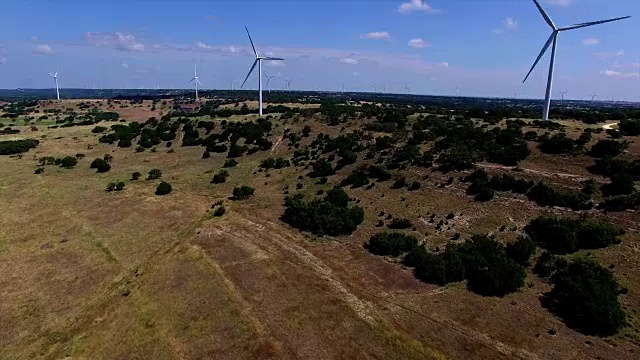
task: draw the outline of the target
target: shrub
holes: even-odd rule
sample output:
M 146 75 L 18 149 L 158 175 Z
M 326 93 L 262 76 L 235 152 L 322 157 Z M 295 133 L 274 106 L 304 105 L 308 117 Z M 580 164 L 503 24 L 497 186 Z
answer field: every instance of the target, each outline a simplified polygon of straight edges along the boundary
M 35 169 L 34 173 L 37 174 L 42 174 L 40 173 L 44 172 L 44 168 L 43 167 L 39 167 Z
M 534 266 L 533 271 L 535 274 L 542 278 L 549 278 L 560 270 L 566 268 L 568 264 L 566 260 L 562 257 L 554 255 L 547 251 L 544 251 L 540 256 Z
M 164 195 L 169 194 L 172 190 L 172 185 L 167 182 L 163 181 L 157 186 L 155 194 L 158 195 Z
M 412 236 L 396 232 L 387 233 L 389 232 L 383 232 L 374 235 L 370 238 L 369 242 L 365 244 L 365 248 L 372 253 L 376 255 L 397 257 L 413 248 L 418 244 L 418 239 Z
M 619 285 L 611 272 L 594 261 L 589 259 L 579 258 L 553 277 L 554 288 L 546 294 L 547 300 L 544 305 L 564 320 L 568 326 L 577 330 L 586 335 L 607 336 L 616 334 L 625 324 L 625 314 L 618 300 Z
M 552 136 L 546 140 L 540 143 L 539 147 L 542 152 L 549 154 L 564 154 L 573 152 L 576 146 L 574 140 L 566 137 L 566 134 L 560 133 Z
M 126 184 L 122 181 L 118 181 L 120 182 L 116 183 L 115 188 L 116 191 L 120 191 L 124 189 L 125 185 Z
M 535 252 L 537 245 L 530 237 L 526 236 L 521 236 L 517 241 L 510 243 L 506 246 L 506 251 L 507 255 L 517 263 L 525 267 L 529 265 L 529 261 L 531 257 Z
M 335 170 L 329 162 L 324 158 L 322 158 L 312 164 L 313 171 L 310 174 L 311 177 L 325 177 L 330 176 L 335 174 Z
M 254 193 L 254 188 L 247 186 L 238 186 L 240 187 L 235 187 L 233 191 L 233 196 L 234 200 L 244 200 L 250 198 Z
M 149 171 L 148 174 L 147 180 L 154 180 L 158 179 L 162 177 L 162 172 L 160 169 L 154 168 Z
M 67 156 L 62 159 L 60 163 L 60 166 L 64 168 L 69 169 L 73 168 L 78 162 L 76 158 L 71 156 Z
M 406 186 L 406 178 L 404 177 L 400 177 L 396 179 L 392 185 L 391 189 L 398 189 L 402 188 Z
M 369 178 L 367 174 L 366 168 L 359 168 L 354 170 L 351 174 L 340 183 L 340 186 L 346 186 L 351 185 L 353 189 L 364 186 L 369 183 Z
M 607 140 L 600 140 L 595 144 L 594 144 L 589 152 L 589 155 L 595 157 L 614 157 L 620 155 L 628 146 L 628 142 L 621 142 L 613 140 L 605 139 Z
M 109 129 L 103 126 L 97 126 L 92 129 L 92 133 L 102 133 L 108 130 Z
M 230 168 L 234 167 L 238 165 L 238 161 L 237 161 L 234 159 L 227 159 L 224 164 L 223 167 L 224 168 Z
M 426 252 L 423 247 L 414 247 L 402 262 L 406 265 L 414 267 L 414 274 L 423 281 L 440 285 L 468 279 L 468 289 L 483 296 L 502 296 L 516 291 L 523 286 L 526 275 L 523 267 L 508 257 L 504 247 L 493 238 L 485 235 L 475 235 L 468 241 L 461 244 L 449 245 L 444 253 L 436 255 Z
M 106 161 L 105 160 L 100 158 L 95 158 L 90 165 L 90 168 L 94 168 L 100 173 L 108 172 L 111 168 L 110 164 Z
M 295 228 L 321 236 L 325 235 L 334 236 L 351 234 L 364 219 L 364 210 L 358 206 L 348 207 L 349 197 L 342 188 L 335 188 L 327 192 L 323 199 L 317 199 L 310 202 L 304 202 L 301 194 L 285 198 L 285 211 L 281 218 L 286 223 Z
M 407 219 L 403 218 L 394 218 L 390 223 L 388 226 L 391 229 L 405 229 L 409 228 L 413 226 L 411 221 Z
M 640 135 L 640 120 L 636 119 L 630 119 L 626 120 L 621 120 L 619 124 L 619 129 L 622 134 L 628 136 L 636 136 Z
M 215 210 L 214 209 L 213 216 L 218 217 L 220 217 L 224 215 L 226 211 L 226 209 L 223 205 L 219 205 Z
M 634 192 L 633 194 L 627 195 L 611 197 L 604 200 L 604 202 L 600 204 L 600 208 L 607 212 L 613 212 L 624 211 L 628 209 L 636 209 L 640 204 L 640 193 Z
M 216 184 L 222 183 L 226 182 L 227 177 L 228 179 L 229 173 L 225 170 L 221 170 L 221 171 L 214 175 L 213 179 L 212 179 L 211 183 Z
M 602 186 L 601 189 L 603 195 L 608 196 L 627 195 L 632 194 L 635 190 L 635 185 L 634 180 L 629 174 L 625 173 L 616 174 L 611 177 L 611 182 Z
M 203 159 L 208 158 L 210 158 L 210 154 L 209 151 L 205 150 L 202 156 Z
M 414 191 L 420 189 L 421 185 L 420 182 L 416 181 L 413 181 L 409 187 L 408 186 L 408 191 Z
M 134 180 L 138 180 L 141 176 L 142 175 L 141 173 L 136 171 L 137 172 L 132 173 L 131 180 L 136 181 Z
M 554 254 L 568 254 L 573 253 L 581 249 L 594 249 L 606 247 L 610 245 L 620 243 L 619 236 L 625 233 L 624 231 L 604 219 L 579 219 L 559 218 L 551 216 L 541 216 L 534 219 L 525 227 L 525 231 L 538 245 Z
M 111 182 L 107 184 L 106 191 L 110 192 L 115 190 L 116 187 L 116 183 L 115 182 Z
M 25 140 L 16 140 L 0 141 L 0 155 L 10 155 L 22 153 L 26 152 L 33 148 L 37 147 L 39 144 L 38 140 L 27 139 Z

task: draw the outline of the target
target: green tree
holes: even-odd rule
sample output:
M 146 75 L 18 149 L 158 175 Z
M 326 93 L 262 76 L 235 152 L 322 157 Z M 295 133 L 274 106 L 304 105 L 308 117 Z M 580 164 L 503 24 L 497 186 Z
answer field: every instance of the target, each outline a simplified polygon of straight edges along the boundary
M 157 186 L 155 194 L 158 195 L 164 195 L 169 194 L 172 190 L 172 185 L 167 182 L 163 181 Z

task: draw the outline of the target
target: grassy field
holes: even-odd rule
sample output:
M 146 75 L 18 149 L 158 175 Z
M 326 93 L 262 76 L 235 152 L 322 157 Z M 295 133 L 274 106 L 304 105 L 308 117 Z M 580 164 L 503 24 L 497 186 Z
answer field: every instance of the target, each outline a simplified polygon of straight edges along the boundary
M 0 156 L 0 325 L 0 359 L 198 359 L 202 358 L 371 359 L 635 359 L 640 351 L 636 310 L 640 308 L 640 253 L 637 214 L 629 212 L 607 216 L 628 230 L 621 245 L 589 253 L 606 265 L 613 264 L 620 283 L 631 291 L 622 299 L 631 323 L 619 336 L 605 339 L 580 335 L 540 306 L 539 297 L 550 285 L 529 274 L 524 290 L 501 298 L 484 298 L 467 291 L 463 283 L 440 287 L 419 282 L 407 268 L 368 253 L 361 245 L 375 232 L 380 211 L 410 219 L 416 228 L 410 231 L 426 242 L 428 248 L 444 247 L 455 234 L 496 233 L 504 242 L 514 240 L 527 222 L 540 213 L 564 213 L 562 209 L 542 209 L 518 195 L 501 195 L 489 204 L 473 202 L 455 173 L 453 184 L 442 186 L 451 175 L 411 168 L 403 172 L 408 181 L 421 180 L 421 190 L 390 189 L 388 183 L 347 191 L 365 210 L 365 222 L 350 237 L 320 238 L 304 235 L 280 222 L 285 187 L 301 183 L 301 192 L 311 195 L 340 181 L 344 175 L 333 176 L 323 187 L 304 176 L 309 170 L 294 167 L 257 173 L 259 162 L 269 156 L 288 156 L 294 151 L 282 137 L 285 127 L 299 132 L 306 123 L 285 124 L 277 120 L 271 134 L 273 149 L 240 158 L 226 183 L 215 185 L 208 183 L 226 160 L 220 153 L 202 160 L 202 147 L 157 146 L 157 152 L 141 152 L 99 143 L 88 125 L 31 132 L 25 125 L 19 135 L 0 135 L 0 141 L 12 138 L 38 138 L 41 145 L 19 157 Z M 587 176 L 584 157 L 575 157 L 559 164 L 535 149 L 532 156 L 521 164 L 520 176 L 580 187 L 577 179 Z M 48 165 L 42 174 L 33 174 L 39 157 L 72 155 L 85 154 L 73 170 Z M 151 168 L 159 168 L 175 190 L 166 196 L 153 195 L 159 180 L 143 180 Z M 256 188 L 256 196 L 246 201 L 229 201 L 233 187 L 246 184 Z M 97 173 L 88 167 L 92 160 L 105 154 L 113 156 L 111 172 Z M 311 120 L 313 131 L 334 134 L 360 128 L 355 122 L 344 130 Z M 207 215 L 214 202 L 223 201 L 228 213 L 219 219 Z M 436 213 L 436 223 L 452 212 L 456 215 L 439 231 L 427 219 Z M 105 192 L 107 183 L 122 180 L 127 184 L 122 192 Z M 141 118 L 151 115 L 145 107 L 121 111 L 123 117 L 136 113 Z M 491 173 L 509 173 L 510 169 L 486 166 Z M 129 180 L 134 170 L 143 173 L 141 180 Z M 348 174 L 355 166 L 349 165 L 340 174 Z M 302 140 L 303 147 L 314 137 Z

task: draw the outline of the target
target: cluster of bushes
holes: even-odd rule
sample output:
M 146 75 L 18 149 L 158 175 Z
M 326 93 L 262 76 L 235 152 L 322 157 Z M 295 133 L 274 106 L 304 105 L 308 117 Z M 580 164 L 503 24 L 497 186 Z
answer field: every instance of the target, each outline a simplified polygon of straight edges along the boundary
M 366 185 L 370 182 L 366 164 L 352 171 L 353 172 L 340 182 L 340 186 L 344 187 L 349 185 L 353 188 L 361 187 Z
M 226 170 L 222 170 L 213 176 L 211 183 L 216 184 L 218 184 L 226 182 L 227 178 L 228 178 L 229 174 Z
M 606 139 L 604 140 L 600 140 L 595 144 L 594 144 L 589 152 L 590 156 L 599 158 L 606 157 L 615 157 L 621 154 L 629 145 L 629 143 L 625 141 L 621 142 L 613 140 Z
M 628 136 L 639 136 L 640 134 L 640 120 L 636 119 L 629 119 L 625 120 L 621 120 L 619 124 L 619 130 L 623 135 Z
M 253 196 L 255 189 L 251 187 L 242 185 L 244 186 L 239 186 L 234 188 L 232 193 L 234 201 L 235 200 L 245 200 Z
M 158 179 L 162 177 L 162 172 L 160 169 L 154 168 L 148 172 L 147 180 L 154 180 Z
M 534 182 L 516 178 L 509 174 L 497 175 L 490 178 L 487 172 L 481 168 L 472 173 L 463 180 L 471 183 L 467 189 L 467 194 L 474 195 L 477 201 L 487 201 L 492 199 L 494 195 L 494 191 L 508 191 L 521 194 L 525 194 L 530 200 L 534 201 L 541 206 L 555 206 L 566 207 L 576 210 L 587 210 L 592 208 L 593 204 L 588 193 L 572 191 L 568 189 L 558 189 L 545 184 L 544 182 Z
M 376 255 L 397 257 L 411 250 L 418 245 L 418 241 L 416 237 L 396 232 L 383 232 L 375 235 L 370 238 L 369 242 L 365 244 L 365 248 L 372 253 Z
M 118 181 L 120 182 L 111 182 L 107 185 L 106 190 L 108 192 L 117 191 L 121 191 L 124 189 L 125 185 L 126 184 L 122 181 Z
M 546 261 L 554 264 L 555 268 L 551 280 L 553 284 L 553 289 L 544 295 L 543 305 L 564 320 L 567 325 L 587 335 L 608 336 L 616 334 L 626 323 L 626 317 L 618 298 L 621 290 L 612 272 L 590 259 L 579 258 L 569 264 L 565 261 L 552 260 L 546 255 Z
M 325 235 L 334 236 L 351 234 L 364 220 L 364 211 L 361 207 L 355 206 L 349 207 L 349 197 L 342 188 L 334 188 L 327 192 L 324 198 L 305 202 L 301 194 L 297 194 L 285 199 L 285 211 L 281 218 L 286 223 L 295 228 L 321 236 Z
M 435 254 L 427 252 L 423 246 L 416 246 L 404 257 L 403 263 L 408 266 L 413 267 L 416 277 L 425 282 L 440 285 L 467 280 L 467 289 L 484 296 L 503 296 L 516 291 L 523 286 L 526 275 L 524 267 L 514 259 L 510 257 L 505 247 L 489 235 L 474 235 L 470 240 L 460 244 L 450 244 L 443 253 Z M 518 252 L 518 262 L 528 262 L 528 257 L 522 252 Z
M 95 158 L 90 165 L 91 170 L 92 169 L 96 169 L 98 173 L 108 172 L 111 168 L 111 166 L 108 161 L 103 158 Z
M 282 158 L 276 158 L 268 157 L 268 158 L 262 161 L 260 165 L 261 168 L 268 169 L 279 169 L 287 167 L 291 166 L 290 165 L 290 161 Z
M 10 155 L 23 153 L 28 151 L 33 148 L 37 147 L 39 144 L 39 140 L 28 139 L 23 140 L 12 140 L 0 141 L 0 155 Z
M 619 236 L 625 234 L 623 230 L 604 219 L 586 218 L 575 219 L 565 218 L 560 218 L 552 216 L 541 216 L 534 219 L 525 227 L 525 231 L 540 247 L 545 249 L 554 254 L 570 254 L 582 249 L 597 249 L 620 243 Z

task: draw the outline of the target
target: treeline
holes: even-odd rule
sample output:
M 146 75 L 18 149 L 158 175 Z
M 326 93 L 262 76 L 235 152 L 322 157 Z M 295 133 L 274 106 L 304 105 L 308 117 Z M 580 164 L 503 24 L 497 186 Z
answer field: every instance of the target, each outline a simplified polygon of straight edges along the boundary
M 34 139 L 26 139 L 22 140 L 14 140 L 0 141 L 0 155 L 10 155 L 23 153 L 28 151 L 33 148 L 37 147 L 39 145 L 39 141 Z

